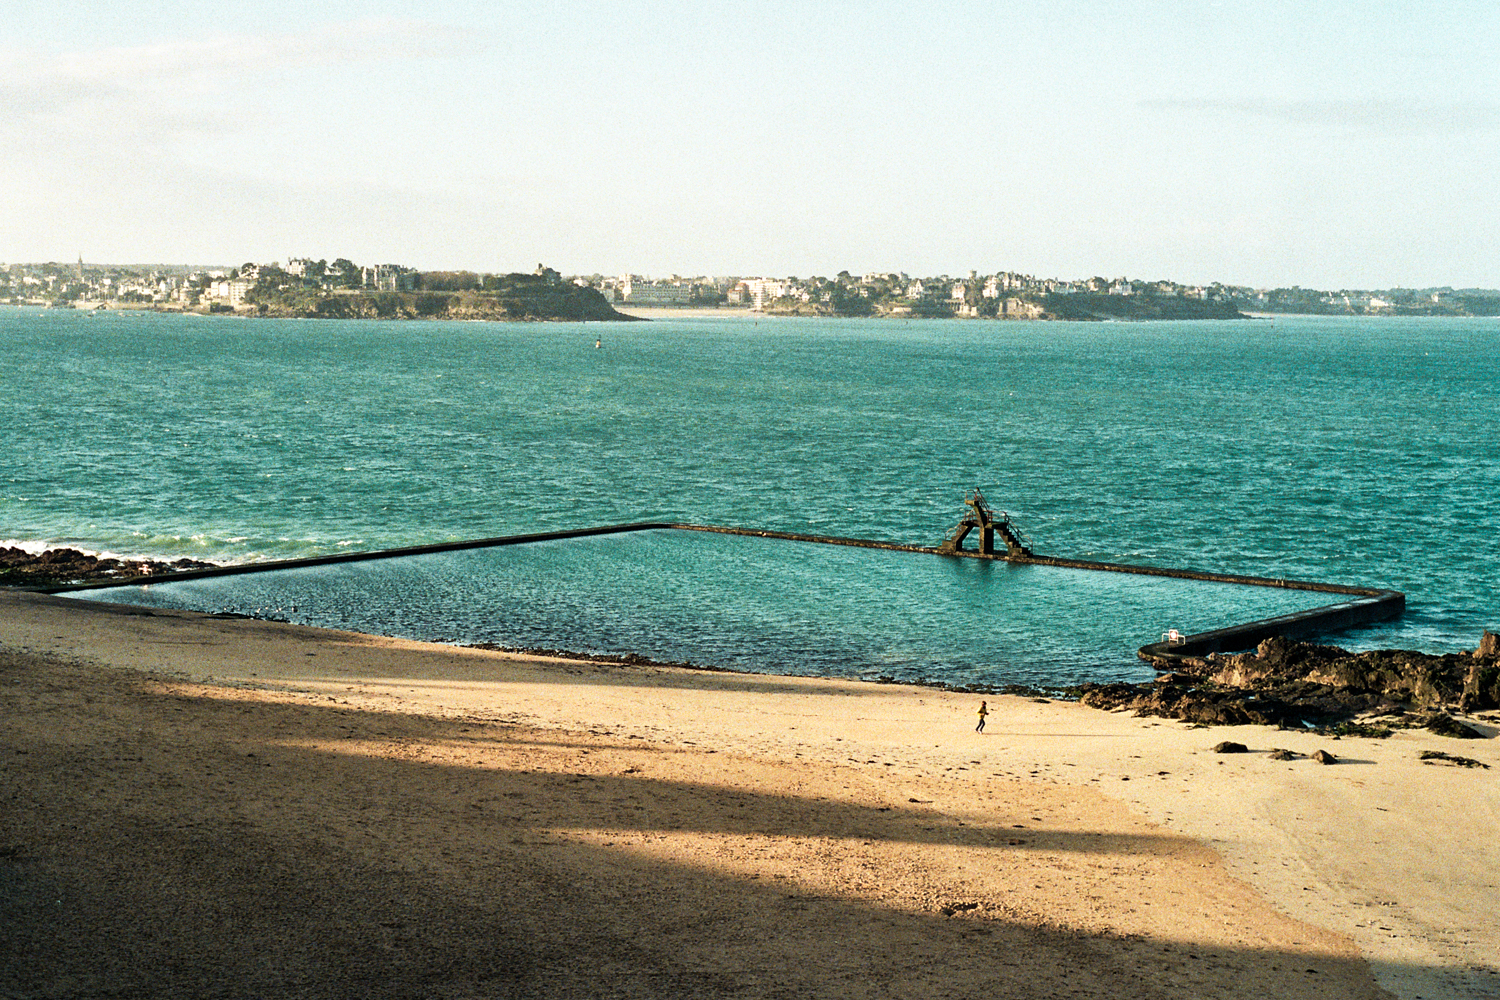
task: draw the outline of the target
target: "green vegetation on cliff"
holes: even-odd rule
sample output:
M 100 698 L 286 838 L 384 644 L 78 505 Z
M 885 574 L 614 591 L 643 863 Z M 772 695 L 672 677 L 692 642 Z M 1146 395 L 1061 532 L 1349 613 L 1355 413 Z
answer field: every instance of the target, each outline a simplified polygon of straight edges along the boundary
M 279 274 L 263 275 L 245 297 L 261 316 L 299 318 L 374 319 L 431 319 L 509 321 L 628 321 L 634 318 L 617 312 L 598 290 L 558 280 L 554 274 L 471 275 L 464 272 L 438 272 L 418 276 L 419 291 L 331 291 L 323 288 L 287 284 Z
M 1107 319 L 1142 320 L 1247 319 L 1231 302 L 1171 295 L 1136 294 L 1131 296 L 1085 292 L 1069 294 L 1053 293 L 1035 296 L 1034 300 L 1045 310 L 1048 318 L 1067 320 L 1094 320 Z

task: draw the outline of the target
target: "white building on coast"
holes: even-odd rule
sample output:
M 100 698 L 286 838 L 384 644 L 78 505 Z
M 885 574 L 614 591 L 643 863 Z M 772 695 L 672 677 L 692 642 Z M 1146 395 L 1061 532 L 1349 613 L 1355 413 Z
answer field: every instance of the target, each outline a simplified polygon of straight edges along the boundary
M 617 285 L 623 303 L 638 305 L 661 306 L 688 306 L 694 301 L 694 287 L 692 282 L 677 280 L 654 281 L 640 276 L 627 274 L 621 276 Z

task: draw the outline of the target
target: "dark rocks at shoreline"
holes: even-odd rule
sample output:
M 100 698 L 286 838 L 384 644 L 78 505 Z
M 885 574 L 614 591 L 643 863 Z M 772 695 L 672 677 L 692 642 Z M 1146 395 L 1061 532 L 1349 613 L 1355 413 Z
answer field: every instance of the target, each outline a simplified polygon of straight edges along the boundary
M 1080 702 L 1092 707 L 1215 725 L 1255 724 L 1304 728 L 1336 725 L 1360 717 L 1395 717 L 1395 725 L 1423 726 L 1439 734 L 1463 738 L 1482 738 L 1483 734 L 1452 718 L 1447 711 L 1473 712 L 1500 708 L 1500 637 L 1487 631 L 1476 651 L 1437 655 L 1396 649 L 1352 653 L 1336 646 L 1311 644 L 1280 637 L 1264 640 L 1254 652 L 1198 658 L 1172 657 L 1156 664 L 1172 670 L 1152 684 L 1086 684 L 1079 688 Z
M 15 547 L 0 548 L 0 587 L 34 588 L 128 579 L 201 569 L 214 568 L 214 564 L 185 558 L 169 562 L 148 559 L 134 560 L 101 557 L 70 548 L 49 549 L 37 554 Z
M 1444 712 L 1438 712 L 1429 717 L 1423 724 L 1424 728 L 1436 734 L 1461 739 L 1480 739 L 1485 738 L 1484 734 L 1461 722 Z
M 1163 295 L 1124 295 L 1080 292 L 1071 294 L 1050 293 L 1040 297 L 1047 319 L 1082 321 L 1117 320 L 1140 321 L 1222 320 L 1244 320 L 1249 318 L 1230 302 Z

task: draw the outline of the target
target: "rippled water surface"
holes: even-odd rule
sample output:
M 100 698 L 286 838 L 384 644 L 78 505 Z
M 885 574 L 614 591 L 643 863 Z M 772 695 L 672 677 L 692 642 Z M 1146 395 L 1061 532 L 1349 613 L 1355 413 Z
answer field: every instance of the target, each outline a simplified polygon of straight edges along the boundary
M 618 325 L 284 321 L 0 309 L 4 439 L 0 441 L 0 536 L 114 552 L 227 560 L 281 558 L 640 520 L 716 523 L 934 544 L 961 513 L 964 490 L 978 484 L 1029 531 L 1042 553 L 1392 587 L 1408 593 L 1409 611 L 1398 623 L 1338 637 L 1348 646 L 1473 647 L 1483 626 L 1496 627 L 1495 531 L 1500 527 L 1500 409 L 1490 370 L 1500 328 L 1496 321 L 1290 318 L 1252 322 L 1107 324 L 699 319 Z M 684 559 L 634 554 L 642 578 L 628 588 L 556 596 L 557 583 L 506 609 L 511 622 L 543 621 L 554 599 L 586 608 L 559 630 L 581 648 L 666 643 L 631 624 L 660 611 L 663 635 L 683 634 L 715 604 L 726 605 L 713 646 L 678 656 L 703 662 L 787 639 L 774 623 L 810 601 L 834 610 L 812 632 L 873 632 L 860 579 L 882 579 L 875 561 L 817 571 L 820 559 L 799 555 L 808 573 L 737 609 L 715 582 L 685 573 Z M 1024 602 L 1043 645 L 1028 668 L 1096 659 L 1126 670 L 1130 651 L 1176 618 L 1112 624 L 1132 634 L 1070 644 L 1060 637 L 1081 632 L 1073 585 L 1060 576 Z M 527 567 L 507 564 L 468 589 L 519 587 Z M 707 605 L 642 598 L 688 591 Z M 579 545 L 577 558 L 599 562 L 598 549 Z

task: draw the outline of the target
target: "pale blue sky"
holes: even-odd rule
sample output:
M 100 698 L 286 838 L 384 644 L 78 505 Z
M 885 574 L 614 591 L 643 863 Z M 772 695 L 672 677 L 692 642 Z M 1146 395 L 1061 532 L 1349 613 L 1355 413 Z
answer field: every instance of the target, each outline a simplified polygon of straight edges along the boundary
M 805 275 L 892 269 L 924 274 L 1010 269 L 1056 277 L 1115 276 L 1311 287 L 1500 286 L 1500 6 L 1490 3 L 1141 2 L 788 4 L 542 3 L 496 8 L 468 1 L 252 4 L 5 3 L 0 12 L 0 260 L 232 262 L 306 256 L 485 270 L 529 269 L 541 260 L 565 272 Z

